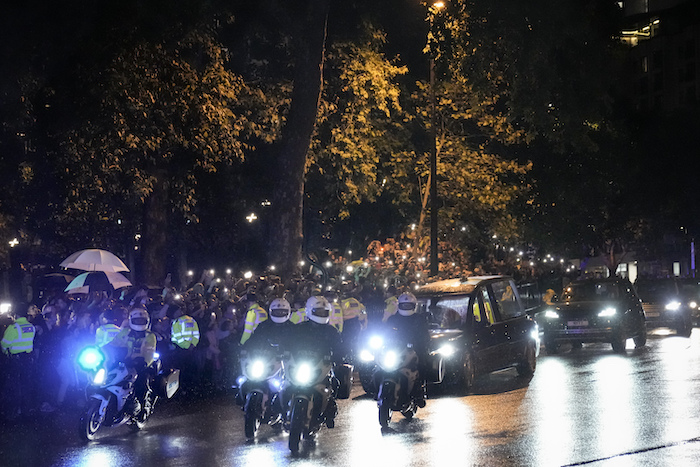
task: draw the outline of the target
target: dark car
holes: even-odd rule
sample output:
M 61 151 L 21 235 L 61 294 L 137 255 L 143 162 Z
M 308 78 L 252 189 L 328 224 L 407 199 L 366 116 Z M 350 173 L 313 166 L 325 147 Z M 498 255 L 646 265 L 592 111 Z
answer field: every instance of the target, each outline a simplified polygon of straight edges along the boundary
M 515 366 L 519 374 L 525 376 L 532 376 L 535 370 L 540 344 L 537 324 L 527 315 L 513 279 L 503 276 L 476 276 L 463 279 L 444 280 L 422 286 L 415 293 L 418 300 L 418 312 L 427 314 L 430 325 L 432 356 L 433 382 L 454 384 L 462 391 L 468 391 L 476 376 Z
M 646 345 L 646 324 L 641 302 L 629 280 L 621 278 L 608 278 L 606 279 L 584 279 L 572 283 L 564 289 L 560 300 L 543 312 L 539 321 L 543 331 L 543 339 L 547 353 L 556 353 L 561 342 L 568 342 L 577 347 L 586 342 L 606 342 L 611 343 L 614 351 L 621 352 L 626 350 L 626 340 L 633 337 L 636 348 Z
M 700 279 L 696 278 L 679 278 L 677 280 L 681 296 L 691 311 L 693 325 L 697 326 L 700 325 Z
M 692 330 L 692 311 L 688 299 L 683 295 L 677 278 L 644 279 L 640 278 L 634 284 L 642 303 L 648 326 L 661 327 L 669 327 L 676 330 L 676 334 L 688 337 Z

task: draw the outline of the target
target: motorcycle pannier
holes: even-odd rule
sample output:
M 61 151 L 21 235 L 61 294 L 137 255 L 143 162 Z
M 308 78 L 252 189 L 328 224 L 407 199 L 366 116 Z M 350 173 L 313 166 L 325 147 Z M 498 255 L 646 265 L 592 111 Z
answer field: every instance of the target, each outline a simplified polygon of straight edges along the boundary
M 179 381 L 180 369 L 174 369 L 165 372 L 160 376 L 159 395 L 162 397 L 172 398 L 174 394 L 175 394 L 179 387 Z

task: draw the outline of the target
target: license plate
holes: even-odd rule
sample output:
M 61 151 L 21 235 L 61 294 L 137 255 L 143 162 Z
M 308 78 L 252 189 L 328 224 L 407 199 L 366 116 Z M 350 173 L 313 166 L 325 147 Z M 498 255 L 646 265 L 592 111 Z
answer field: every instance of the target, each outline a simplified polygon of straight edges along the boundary
M 588 321 L 586 320 L 580 320 L 576 321 L 568 321 L 568 326 L 573 327 L 583 327 L 588 326 Z

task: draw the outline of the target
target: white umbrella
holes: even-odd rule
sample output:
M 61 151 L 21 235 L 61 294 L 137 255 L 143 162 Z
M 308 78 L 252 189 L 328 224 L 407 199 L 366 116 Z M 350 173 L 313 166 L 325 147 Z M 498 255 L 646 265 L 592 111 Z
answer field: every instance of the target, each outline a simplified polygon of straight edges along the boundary
M 111 291 L 126 287 L 133 285 L 128 279 L 118 272 L 93 271 L 81 274 L 74 279 L 64 290 L 70 294 L 83 293 L 88 293 L 94 291 Z
M 74 253 L 61 262 L 60 267 L 91 271 L 117 272 L 124 271 L 129 272 L 128 267 L 116 256 L 109 251 L 98 249 L 86 249 Z

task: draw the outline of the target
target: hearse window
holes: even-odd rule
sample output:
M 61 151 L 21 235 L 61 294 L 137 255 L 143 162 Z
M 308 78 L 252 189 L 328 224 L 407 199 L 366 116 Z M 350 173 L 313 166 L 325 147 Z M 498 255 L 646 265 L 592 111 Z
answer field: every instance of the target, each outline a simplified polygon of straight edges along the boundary
M 466 297 L 443 299 L 437 301 L 431 300 L 428 311 L 428 314 L 431 327 L 443 329 L 455 329 L 461 327 L 465 321 L 470 309 L 469 296 Z
M 491 285 L 496 303 L 499 308 L 500 314 L 504 320 L 521 316 L 525 313 L 518 301 L 518 298 L 510 282 L 508 281 L 503 281 L 501 282 L 495 282 Z

